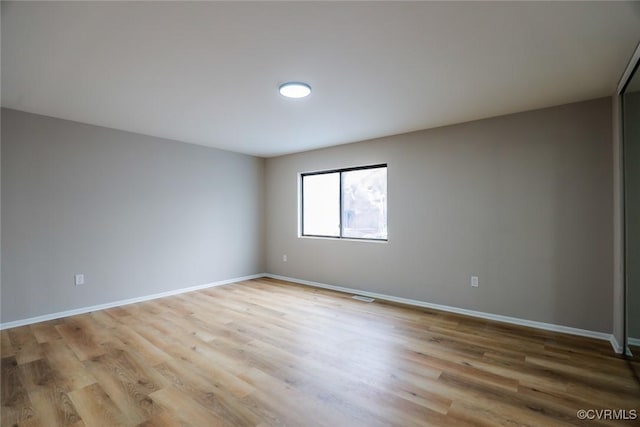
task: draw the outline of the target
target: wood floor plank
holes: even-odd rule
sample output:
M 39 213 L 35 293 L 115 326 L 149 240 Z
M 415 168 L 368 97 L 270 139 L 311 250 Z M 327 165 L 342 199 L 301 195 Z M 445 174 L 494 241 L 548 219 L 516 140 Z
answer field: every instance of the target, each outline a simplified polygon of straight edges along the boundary
M 50 387 L 28 392 L 36 411 L 37 425 L 55 427 L 87 427 L 80 417 L 67 393 L 62 389 L 53 383 Z
M 69 348 L 64 340 L 57 340 L 44 343 L 41 346 L 49 364 L 57 373 L 58 384 L 67 391 L 71 391 L 83 388 L 96 382 L 96 379 L 89 373 L 78 359 L 73 351 Z
M 12 344 L 12 346 L 15 351 L 16 360 L 18 364 L 27 363 L 42 358 L 43 356 L 40 346 L 32 332 L 30 327 L 25 327 L 21 328 L 14 328 L 7 331 Z
M 15 350 L 12 343 L 10 339 L 8 330 L 2 330 L 0 333 L 0 350 L 2 353 L 2 357 L 6 357 L 15 356 Z
M 54 326 L 60 322 L 56 320 L 57 321 L 50 321 L 38 323 L 30 325 L 31 332 L 32 332 L 38 343 L 43 343 L 51 341 L 60 339 L 62 338 Z
M 166 353 L 132 329 L 127 327 L 117 327 L 112 332 L 113 336 L 125 347 L 118 347 L 121 348 L 125 348 L 136 353 L 145 360 L 148 365 L 154 366 L 172 359 L 172 357 Z
M 146 367 L 143 361 L 138 361 L 133 354 L 122 350 L 114 349 L 102 355 L 93 357 L 83 362 L 84 366 L 89 371 L 131 424 L 138 424 L 143 422 L 153 415 L 162 411 L 149 396 L 154 392 L 160 389 L 165 382 L 162 376 L 157 373 L 150 367 Z
M 130 423 L 122 412 L 117 407 L 111 399 L 97 383 L 74 391 L 68 394 L 86 426 L 105 427 L 113 427 L 128 426 L 135 425 Z
M 154 415 L 144 422 L 138 425 L 137 427 L 191 427 L 192 425 L 185 422 L 182 422 L 173 417 L 169 412 L 164 411 Z
M 232 425 L 213 412 L 208 410 L 194 400 L 189 396 L 172 387 L 169 387 L 152 393 L 152 398 L 157 401 L 172 414 L 173 417 L 187 424 L 195 426 L 209 426 L 214 427 L 228 426 Z
M 20 372 L 18 362 L 14 356 L 10 356 L 1 358 L 0 375 L 1 384 L 0 387 L 0 399 L 1 425 L 12 426 L 29 419 L 33 417 L 34 413 L 31 401 L 20 376 Z
M 52 369 L 47 359 L 43 358 L 24 364 L 18 366 L 18 369 L 23 385 L 29 394 L 51 386 L 55 384 L 57 372 Z
M 419 426 L 560 426 L 575 425 L 616 426 L 633 425 L 633 421 L 611 419 L 579 420 L 578 409 L 608 409 L 640 412 L 640 363 L 615 356 L 607 342 L 385 302 L 366 303 L 350 299 L 350 295 L 263 278 L 1 331 L 2 378 L 2 426 L 260 426 L 328 426 L 332 427 Z
M 195 366 L 181 360 L 171 360 L 155 368 L 178 390 L 192 397 L 194 401 L 206 408 L 211 409 L 233 425 L 239 426 L 246 425 L 256 425 L 260 423 L 260 417 L 253 412 L 251 407 L 245 407 L 241 398 L 236 397 L 222 384 L 215 378 L 210 378 L 203 372 Z
M 105 348 L 100 345 L 98 335 L 103 333 L 100 329 L 91 324 L 90 320 L 86 314 L 65 319 L 65 322 L 55 327 L 63 337 L 66 343 L 75 354 L 77 358 L 81 361 L 104 354 Z

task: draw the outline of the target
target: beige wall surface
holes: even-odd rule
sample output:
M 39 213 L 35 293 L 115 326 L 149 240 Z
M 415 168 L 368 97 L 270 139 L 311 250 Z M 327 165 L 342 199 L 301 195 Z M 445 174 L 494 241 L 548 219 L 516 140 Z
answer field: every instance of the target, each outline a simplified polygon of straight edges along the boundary
M 266 160 L 266 266 L 269 273 L 445 305 L 602 332 L 612 331 L 612 205 L 612 151 L 611 98 L 607 98 L 373 140 Z M 388 243 L 298 238 L 298 175 L 303 172 L 371 164 L 388 163 Z M 480 288 L 470 288 L 471 275 L 479 276 Z M 283 263 L 282 254 L 288 254 L 288 261 Z
M 1 197 L 2 219 L 2 322 L 6 322 L 183 288 L 264 272 L 264 199 L 264 159 L 95 126 L 2 109 Z M 75 273 L 85 273 L 86 285 L 74 286 Z

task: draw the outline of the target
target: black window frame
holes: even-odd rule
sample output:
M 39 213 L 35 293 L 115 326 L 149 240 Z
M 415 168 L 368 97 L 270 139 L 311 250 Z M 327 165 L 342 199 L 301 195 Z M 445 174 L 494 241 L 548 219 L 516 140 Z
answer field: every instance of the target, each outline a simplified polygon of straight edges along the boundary
M 388 163 L 380 164 L 352 167 L 301 173 L 300 176 L 300 237 L 306 237 L 331 239 L 352 240 L 358 240 L 384 242 L 388 242 L 388 232 L 386 238 L 343 237 L 343 173 L 348 172 L 361 170 L 385 168 L 388 172 Z M 339 236 L 308 234 L 304 234 L 304 177 L 309 176 L 328 174 L 339 173 Z M 387 193 L 388 195 L 388 186 Z M 388 204 L 388 196 L 387 201 Z

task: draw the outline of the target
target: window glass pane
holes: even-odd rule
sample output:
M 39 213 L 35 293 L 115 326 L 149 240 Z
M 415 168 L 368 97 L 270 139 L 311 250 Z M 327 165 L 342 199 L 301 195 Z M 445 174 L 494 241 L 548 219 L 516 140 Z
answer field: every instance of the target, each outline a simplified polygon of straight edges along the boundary
M 343 204 L 343 237 L 349 237 L 375 239 L 387 239 L 387 167 L 357 170 L 343 172 L 342 178 Z
M 323 174 L 303 176 L 303 235 L 329 236 L 338 237 L 340 229 L 340 194 L 339 173 L 329 173 Z

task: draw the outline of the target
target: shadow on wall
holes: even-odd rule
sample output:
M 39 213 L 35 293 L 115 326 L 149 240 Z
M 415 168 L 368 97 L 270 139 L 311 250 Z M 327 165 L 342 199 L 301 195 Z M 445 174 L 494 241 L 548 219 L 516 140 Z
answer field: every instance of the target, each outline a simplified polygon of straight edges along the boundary
M 626 258 L 625 267 L 626 271 L 627 301 L 627 324 L 629 341 L 640 351 L 640 87 L 637 91 L 624 94 L 624 141 L 625 207 L 626 223 L 625 221 Z M 639 78 L 636 73 L 634 80 Z

